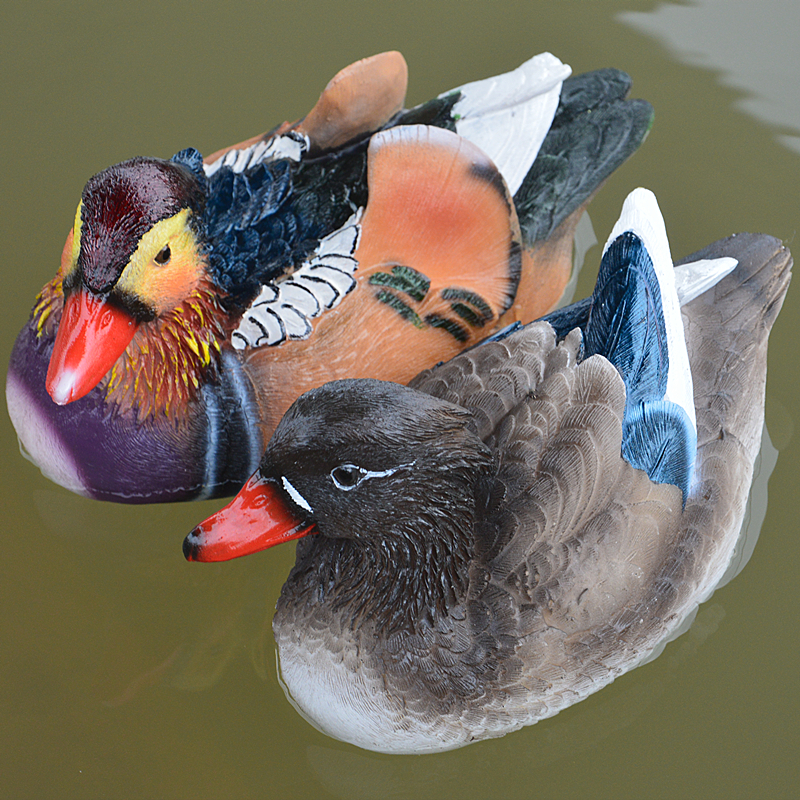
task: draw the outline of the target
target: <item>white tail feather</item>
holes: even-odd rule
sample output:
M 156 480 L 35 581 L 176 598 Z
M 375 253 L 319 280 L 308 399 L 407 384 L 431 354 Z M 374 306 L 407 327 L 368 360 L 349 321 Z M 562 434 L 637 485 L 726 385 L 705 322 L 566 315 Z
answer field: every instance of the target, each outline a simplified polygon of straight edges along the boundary
M 669 358 L 669 370 L 667 378 L 667 387 L 664 399 L 674 402 L 683 407 L 696 429 L 692 378 L 676 286 L 675 271 L 672 260 L 664 221 L 654 194 L 647 189 L 636 188 L 625 200 L 621 214 L 604 249 L 604 253 L 613 241 L 628 230 L 642 240 L 652 261 L 659 284 Z
M 724 257 L 716 259 L 706 259 L 685 263 L 675 267 L 675 283 L 680 305 L 683 306 L 711 288 L 732 271 L 738 264 L 736 259 L 729 257 Z
M 452 110 L 457 115 L 456 132 L 478 146 L 493 160 L 509 187 L 511 194 L 515 194 L 529 170 L 549 129 L 558 106 L 562 82 L 571 74 L 571 68 L 549 53 L 542 53 L 530 59 L 513 71 L 459 87 L 462 96 Z

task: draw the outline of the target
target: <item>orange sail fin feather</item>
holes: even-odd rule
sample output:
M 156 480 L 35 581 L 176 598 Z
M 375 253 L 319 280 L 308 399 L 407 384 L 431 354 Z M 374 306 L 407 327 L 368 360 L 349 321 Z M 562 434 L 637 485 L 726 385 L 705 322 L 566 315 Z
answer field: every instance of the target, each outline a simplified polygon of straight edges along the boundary
M 512 301 L 519 276 L 519 229 L 511 200 L 499 173 L 480 150 L 451 132 L 426 126 L 393 128 L 372 138 L 368 156 L 368 183 L 373 187 L 361 223 L 360 243 L 354 253 L 358 289 L 335 309 L 315 320 L 313 337 L 284 343 L 285 356 L 277 361 L 266 348 L 252 350 L 247 363 L 266 415 L 287 410 L 297 385 L 310 389 L 343 374 L 367 378 L 379 359 L 386 379 L 405 382 L 413 376 L 413 365 L 406 355 L 406 346 L 440 359 L 482 339 Z
M 341 70 L 328 84 L 312 110 L 304 119 L 294 123 L 285 122 L 273 130 L 212 153 L 204 160 L 211 165 L 230 152 L 246 150 L 261 143 L 265 146 L 276 137 L 293 130 L 308 137 L 312 152 L 331 150 L 379 129 L 401 110 L 407 89 L 408 69 L 404 58 L 398 51 L 391 51 L 363 59 Z
M 422 324 L 431 324 L 428 316 L 453 310 L 440 293 L 460 289 L 465 297 L 471 294 L 482 311 L 474 319 L 480 328 L 497 320 L 513 299 L 519 279 L 520 235 L 513 204 L 499 172 L 478 148 L 456 135 L 434 127 L 416 126 L 395 128 L 372 138 L 369 154 L 369 185 L 375 187 L 363 216 L 361 243 L 355 254 L 359 262 L 360 279 L 375 287 L 372 294 L 379 300 L 394 287 L 392 276 L 402 268 L 412 268 L 427 284 L 414 290 L 402 292 L 403 277 L 399 277 L 398 293 L 390 295 L 400 301 L 402 295 L 418 302 L 415 312 Z M 472 323 L 457 338 L 466 344 L 482 333 Z
M 379 54 L 359 61 L 340 71 L 328 84 L 314 108 L 297 126 L 298 130 L 309 137 L 313 151 L 324 151 L 339 147 L 356 138 L 370 133 L 381 128 L 402 108 L 405 97 L 408 78 L 408 69 L 404 58 L 399 52 L 394 51 Z
M 403 109 L 408 70 L 401 54 L 389 51 L 355 63 L 334 76 L 307 117 L 206 157 L 189 147 L 169 159 L 137 157 L 105 169 L 86 183 L 56 278 L 45 287 L 15 345 L 7 379 L 8 409 L 23 446 L 44 471 L 75 491 L 106 500 L 149 502 L 225 495 L 236 491 L 251 472 L 280 417 L 299 394 L 334 378 L 371 377 L 402 381 L 472 345 L 510 319 L 528 320 L 554 306 L 568 280 L 573 226 L 592 193 L 645 140 L 653 113 L 646 102 L 627 99 L 631 79 L 610 68 L 570 78 L 570 69 L 549 53 L 535 56 L 510 73 L 465 84 L 415 108 Z

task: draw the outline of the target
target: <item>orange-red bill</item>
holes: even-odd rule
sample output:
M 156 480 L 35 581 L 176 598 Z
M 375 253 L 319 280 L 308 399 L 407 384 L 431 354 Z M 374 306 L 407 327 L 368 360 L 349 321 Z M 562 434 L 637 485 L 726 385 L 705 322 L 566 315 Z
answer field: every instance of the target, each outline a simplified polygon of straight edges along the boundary
M 195 528 L 184 540 L 183 551 L 187 560 L 207 562 L 222 561 L 244 556 L 311 533 L 315 529 L 315 525 L 297 515 L 287 506 L 275 484 L 255 473 L 230 503 Z
M 82 397 L 92 390 L 111 368 L 130 343 L 138 327 L 138 323 L 128 313 L 81 288 L 66 298 L 46 377 L 46 389 L 56 404 L 64 405 Z

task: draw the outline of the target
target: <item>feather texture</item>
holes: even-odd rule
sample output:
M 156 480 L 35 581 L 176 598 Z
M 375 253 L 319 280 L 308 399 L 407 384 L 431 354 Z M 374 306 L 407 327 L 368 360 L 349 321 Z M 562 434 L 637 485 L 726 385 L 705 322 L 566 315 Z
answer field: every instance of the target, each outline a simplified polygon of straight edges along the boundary
M 762 428 L 768 335 L 788 286 L 792 261 L 789 252 L 771 237 L 742 234 L 712 245 L 691 259 L 734 258 L 738 268 L 682 308 L 683 328 L 693 378 L 697 432 L 694 481 L 685 489 L 632 465 L 624 450 L 625 424 L 643 436 L 652 430 L 648 400 L 631 405 L 625 393 L 632 377 L 651 369 L 624 374 L 606 355 L 588 353 L 580 327 L 561 336 L 547 320 L 510 330 L 416 377 L 409 388 L 373 381 L 337 381 L 301 396 L 278 427 L 256 474 L 288 480 L 307 505 L 291 507 L 316 525 L 317 535 L 300 540 L 296 563 L 282 591 L 273 623 L 284 680 L 300 709 L 323 731 L 368 749 L 413 754 L 445 750 L 509 732 L 555 714 L 637 665 L 703 601 L 721 578 L 736 544 Z M 331 478 L 342 465 L 359 465 L 371 477 L 342 492 Z M 191 534 L 193 558 L 216 531 L 211 521 Z M 588 319 L 584 305 L 560 319 Z M 634 286 L 652 286 L 651 278 L 634 272 Z M 625 292 L 611 293 L 630 312 Z

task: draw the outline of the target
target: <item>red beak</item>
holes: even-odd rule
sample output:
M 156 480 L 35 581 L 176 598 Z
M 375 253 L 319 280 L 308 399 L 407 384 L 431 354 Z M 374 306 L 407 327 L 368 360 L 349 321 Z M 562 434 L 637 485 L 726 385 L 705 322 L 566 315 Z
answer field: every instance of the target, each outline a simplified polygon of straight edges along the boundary
M 228 560 L 253 553 L 308 534 L 315 530 L 315 525 L 301 518 L 290 509 L 282 498 L 274 482 L 263 478 L 256 472 L 229 504 L 195 528 L 184 540 L 183 551 L 187 560 L 208 562 Z
M 65 302 L 46 378 L 46 389 L 56 404 L 64 405 L 82 397 L 94 388 L 111 368 L 130 343 L 138 327 L 138 323 L 126 312 L 110 304 L 103 298 L 99 298 L 81 288 L 69 296 Z

